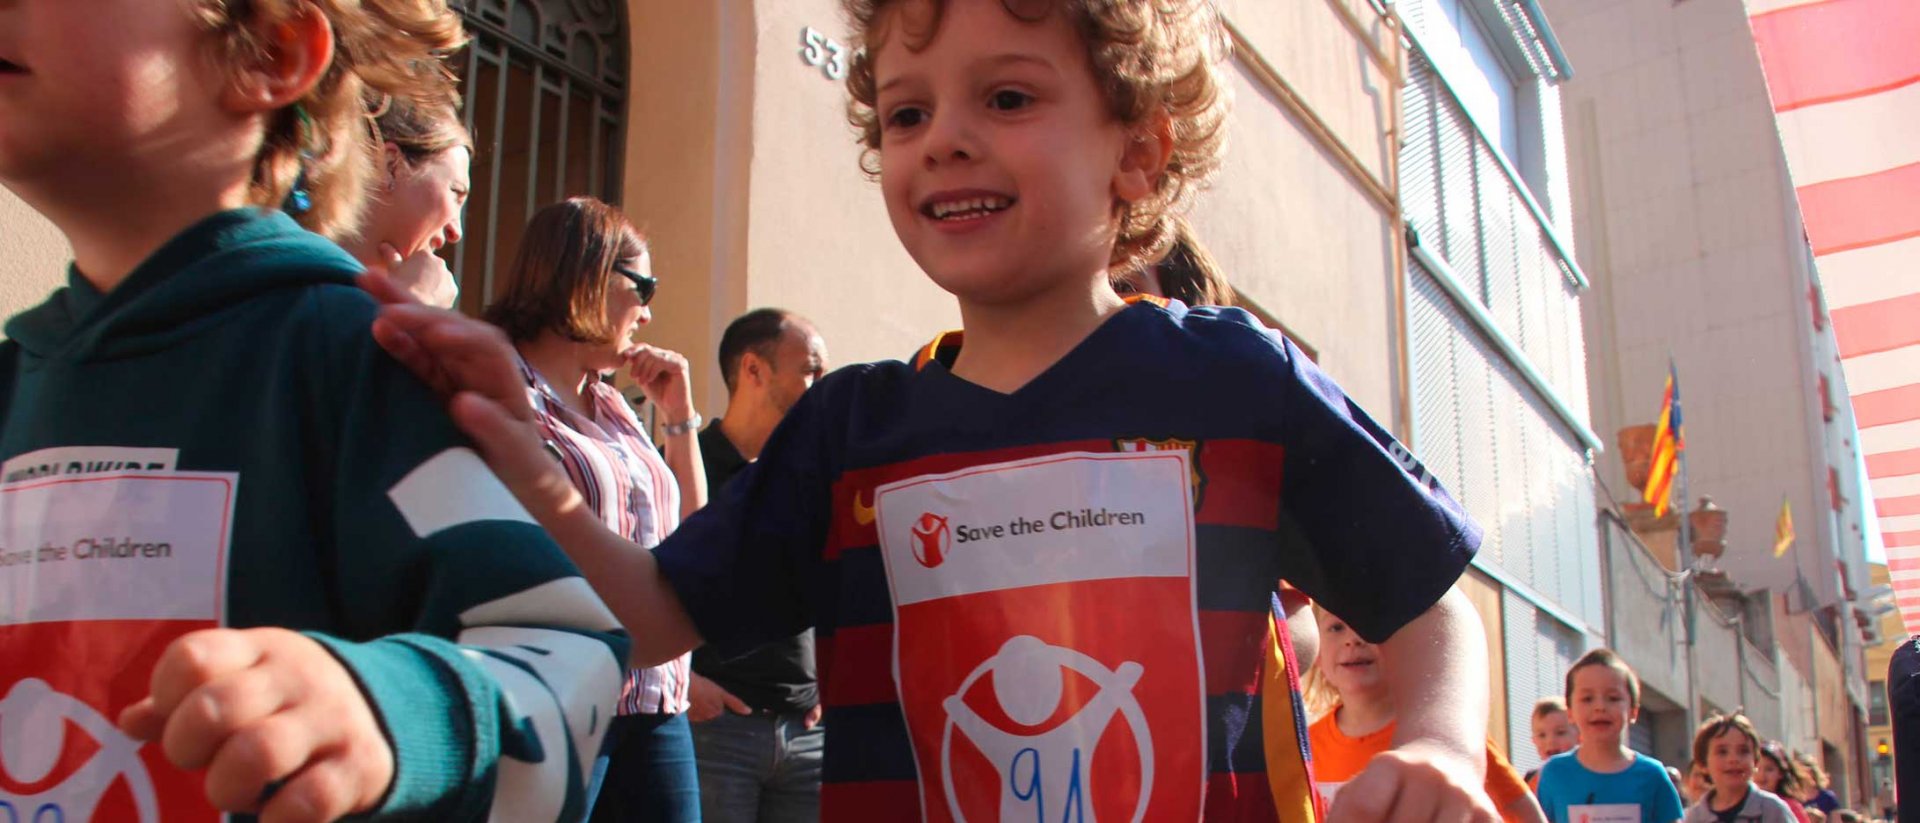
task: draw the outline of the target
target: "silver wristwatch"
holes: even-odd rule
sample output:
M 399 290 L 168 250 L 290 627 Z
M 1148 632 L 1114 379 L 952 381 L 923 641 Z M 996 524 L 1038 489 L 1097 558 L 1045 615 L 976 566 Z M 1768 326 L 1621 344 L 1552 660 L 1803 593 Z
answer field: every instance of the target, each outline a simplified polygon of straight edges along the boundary
M 668 437 L 675 437 L 695 432 L 704 421 L 702 417 L 698 412 L 694 412 L 686 421 L 678 424 L 663 424 L 663 434 Z

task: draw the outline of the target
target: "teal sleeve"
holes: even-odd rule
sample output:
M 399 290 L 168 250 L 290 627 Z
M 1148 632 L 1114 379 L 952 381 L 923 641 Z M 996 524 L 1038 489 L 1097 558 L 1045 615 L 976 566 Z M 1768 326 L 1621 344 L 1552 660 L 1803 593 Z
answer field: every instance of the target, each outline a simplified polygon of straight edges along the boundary
M 328 411 L 318 422 L 321 476 L 310 478 L 310 487 L 324 494 L 333 555 L 331 587 L 344 627 L 318 638 L 349 668 L 381 722 L 396 755 L 394 783 L 372 819 L 558 821 L 584 818 L 587 775 L 613 710 L 629 645 L 617 622 L 549 536 L 535 524 L 455 429 L 438 398 L 378 349 L 367 330 L 373 307 L 358 292 L 346 291 L 324 302 L 326 327 L 314 402 Z
M 363 643 L 351 643 L 323 635 L 312 634 L 353 673 L 395 750 L 395 780 L 376 815 L 384 819 L 402 819 L 407 811 L 443 813 L 450 819 L 477 819 L 485 814 L 485 805 L 474 802 L 443 804 L 438 802 L 462 785 L 483 781 L 487 776 L 474 770 L 491 762 L 479 753 L 498 749 L 497 729 L 480 709 L 498 700 L 498 688 L 463 662 L 458 647 L 440 638 L 420 634 L 394 635 Z

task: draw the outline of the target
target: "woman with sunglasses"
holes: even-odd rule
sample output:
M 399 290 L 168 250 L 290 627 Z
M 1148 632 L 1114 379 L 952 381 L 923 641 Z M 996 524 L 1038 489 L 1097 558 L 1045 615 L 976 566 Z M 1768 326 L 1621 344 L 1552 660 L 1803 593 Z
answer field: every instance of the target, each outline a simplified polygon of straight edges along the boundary
M 646 549 L 654 546 L 706 500 L 705 479 L 696 436 L 701 419 L 693 408 L 686 358 L 676 353 L 633 342 L 632 337 L 652 317 L 649 305 L 657 288 L 645 239 L 620 212 L 597 199 L 578 197 L 544 208 L 530 220 L 503 295 L 486 312 L 486 320 L 501 328 L 515 345 L 540 434 L 586 502 L 608 528 Z M 628 672 L 591 789 L 594 821 L 699 821 L 699 799 L 688 709 L 689 655 L 667 664 Z M 663 423 L 660 452 L 626 401 L 602 376 L 626 368 Z

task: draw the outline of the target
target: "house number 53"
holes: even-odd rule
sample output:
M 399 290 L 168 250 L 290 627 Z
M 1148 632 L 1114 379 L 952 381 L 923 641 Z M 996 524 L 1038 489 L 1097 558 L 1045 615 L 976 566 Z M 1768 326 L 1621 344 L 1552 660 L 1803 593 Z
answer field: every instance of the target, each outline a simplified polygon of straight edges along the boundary
M 811 66 L 819 67 L 827 78 L 837 81 L 844 79 L 848 69 L 848 48 L 843 44 L 810 27 L 805 27 L 802 32 L 802 48 L 799 53 L 804 62 Z

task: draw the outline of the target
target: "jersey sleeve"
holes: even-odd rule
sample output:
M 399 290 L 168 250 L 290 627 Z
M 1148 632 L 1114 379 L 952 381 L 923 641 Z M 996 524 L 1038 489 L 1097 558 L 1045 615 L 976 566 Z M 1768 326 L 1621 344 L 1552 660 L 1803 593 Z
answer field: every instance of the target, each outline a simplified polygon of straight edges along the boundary
M 351 293 L 320 298 L 323 334 L 313 335 L 317 393 L 309 488 L 326 499 L 314 507 L 327 534 L 340 629 L 313 635 L 350 670 L 381 722 L 396 755 L 394 783 L 373 817 L 550 821 L 582 819 L 586 811 L 586 779 L 617 697 L 627 636 L 560 549 L 533 521 L 455 429 L 438 398 L 374 345 L 369 332 L 372 304 Z
M 706 645 L 723 655 L 742 653 L 767 642 L 793 636 L 813 625 L 815 581 L 830 521 L 832 486 L 841 442 L 836 423 L 848 419 L 843 401 L 865 366 L 854 366 L 831 375 L 804 393 L 771 435 L 757 460 L 747 465 L 653 551 L 661 572 L 674 590 Z
M 1401 627 L 1426 611 L 1451 587 L 1477 551 L 1481 531 L 1418 461 L 1296 348 L 1277 333 L 1268 334 L 1279 363 L 1279 413 L 1284 449 L 1280 523 L 1282 563 L 1291 582 L 1372 642 L 1383 642 Z

